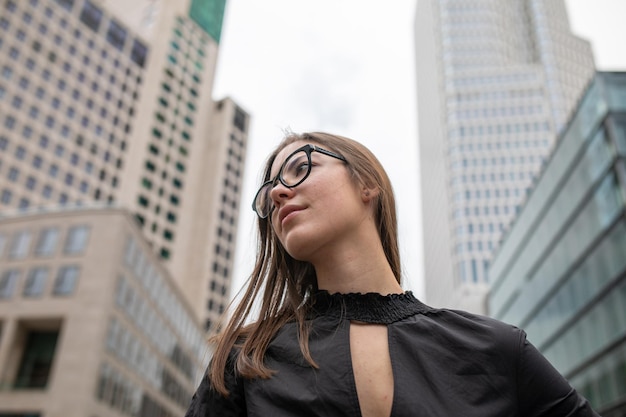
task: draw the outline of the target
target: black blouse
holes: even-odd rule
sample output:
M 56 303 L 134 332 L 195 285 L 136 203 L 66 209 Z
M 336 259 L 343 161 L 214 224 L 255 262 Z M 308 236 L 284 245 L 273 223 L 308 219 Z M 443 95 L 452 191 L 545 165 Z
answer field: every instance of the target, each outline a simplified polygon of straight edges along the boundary
M 387 325 L 389 346 L 394 382 L 394 394 L 391 417 L 440 417 L 460 416 L 469 417 L 598 416 L 589 405 L 526 339 L 525 333 L 517 328 L 486 317 L 445 309 L 434 309 L 423 304 L 410 292 L 385 296 L 378 294 L 331 294 L 321 291 L 316 293 L 309 344 L 311 354 L 320 369 L 313 369 L 302 356 L 297 339 L 297 324 L 289 323 L 278 332 L 266 350 L 266 364 L 277 373 L 270 379 L 244 379 L 227 369 L 226 380 L 230 395 L 224 398 L 212 389 L 208 378 L 204 378 L 193 398 L 185 417 L 233 416 L 284 417 L 361 416 L 351 362 L 349 328 L 350 320 Z

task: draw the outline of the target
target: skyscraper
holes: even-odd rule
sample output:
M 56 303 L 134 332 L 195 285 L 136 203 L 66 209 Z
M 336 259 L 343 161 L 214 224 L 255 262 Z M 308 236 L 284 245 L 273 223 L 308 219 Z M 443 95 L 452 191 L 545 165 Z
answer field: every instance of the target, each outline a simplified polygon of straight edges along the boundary
M 595 76 L 569 123 L 560 136 L 554 151 L 541 173 L 519 216 L 512 225 L 492 261 L 490 274 L 492 281 L 489 296 L 489 315 L 524 329 L 529 339 L 567 379 L 589 400 L 596 411 L 604 417 L 617 417 L 626 415 L 626 256 L 626 95 L 626 73 L 603 73 Z
M 484 295 L 488 287 L 488 272 L 491 255 L 524 200 L 528 190 L 594 71 L 593 57 L 589 43 L 571 34 L 563 0 L 419 0 L 415 22 L 420 154 L 423 222 L 426 301 L 433 305 L 462 308 L 481 313 L 485 312 Z
M 225 0 L 151 1 L 31 0 L 25 1 L 5 0 L 0 7 L 0 210 L 26 210 L 58 205 L 84 205 L 92 201 L 103 201 L 128 208 L 135 213 L 146 237 L 208 328 L 222 312 L 229 293 L 248 126 L 248 114 L 228 98 L 215 102 L 212 95 Z

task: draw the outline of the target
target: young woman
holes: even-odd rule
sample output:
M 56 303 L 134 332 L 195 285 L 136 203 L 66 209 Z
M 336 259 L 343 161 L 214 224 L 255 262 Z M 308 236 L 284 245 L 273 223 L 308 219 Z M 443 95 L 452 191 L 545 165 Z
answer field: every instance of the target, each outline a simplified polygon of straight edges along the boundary
M 360 143 L 337 135 L 319 133 L 289 134 L 268 159 L 263 182 L 252 204 L 258 216 L 259 245 L 256 264 L 241 302 L 219 335 L 213 360 L 192 401 L 186 417 L 229 416 L 290 417 L 352 416 L 356 417 L 445 416 L 597 416 L 587 403 L 526 339 L 523 331 L 492 319 L 456 311 L 430 308 L 401 288 L 395 202 L 390 181 L 376 157 Z M 258 298 L 259 312 L 252 324 L 248 324 Z

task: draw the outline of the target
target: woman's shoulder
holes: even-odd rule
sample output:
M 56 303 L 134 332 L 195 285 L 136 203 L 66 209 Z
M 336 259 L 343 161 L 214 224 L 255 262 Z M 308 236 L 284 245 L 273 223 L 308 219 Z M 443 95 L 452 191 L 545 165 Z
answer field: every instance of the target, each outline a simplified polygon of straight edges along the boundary
M 428 338 L 447 342 L 451 346 L 462 346 L 463 350 L 498 352 L 510 357 L 517 356 L 526 338 L 525 332 L 516 326 L 482 315 L 460 310 L 441 308 L 430 308 L 425 312 L 414 316 L 409 320 L 403 321 L 407 324 L 412 323 L 405 329 L 421 338 Z M 413 331 L 408 330 L 415 325 Z

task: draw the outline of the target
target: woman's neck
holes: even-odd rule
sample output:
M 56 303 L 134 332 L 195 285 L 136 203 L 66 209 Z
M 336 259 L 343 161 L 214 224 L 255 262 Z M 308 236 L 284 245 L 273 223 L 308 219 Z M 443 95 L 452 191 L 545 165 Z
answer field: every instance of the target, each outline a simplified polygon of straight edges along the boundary
M 342 250 L 336 250 L 332 255 L 314 263 L 317 277 L 318 287 L 331 293 L 366 293 L 370 292 L 379 293 L 384 295 L 404 292 L 396 279 L 381 247 L 367 250 L 360 245 L 356 245 Z

